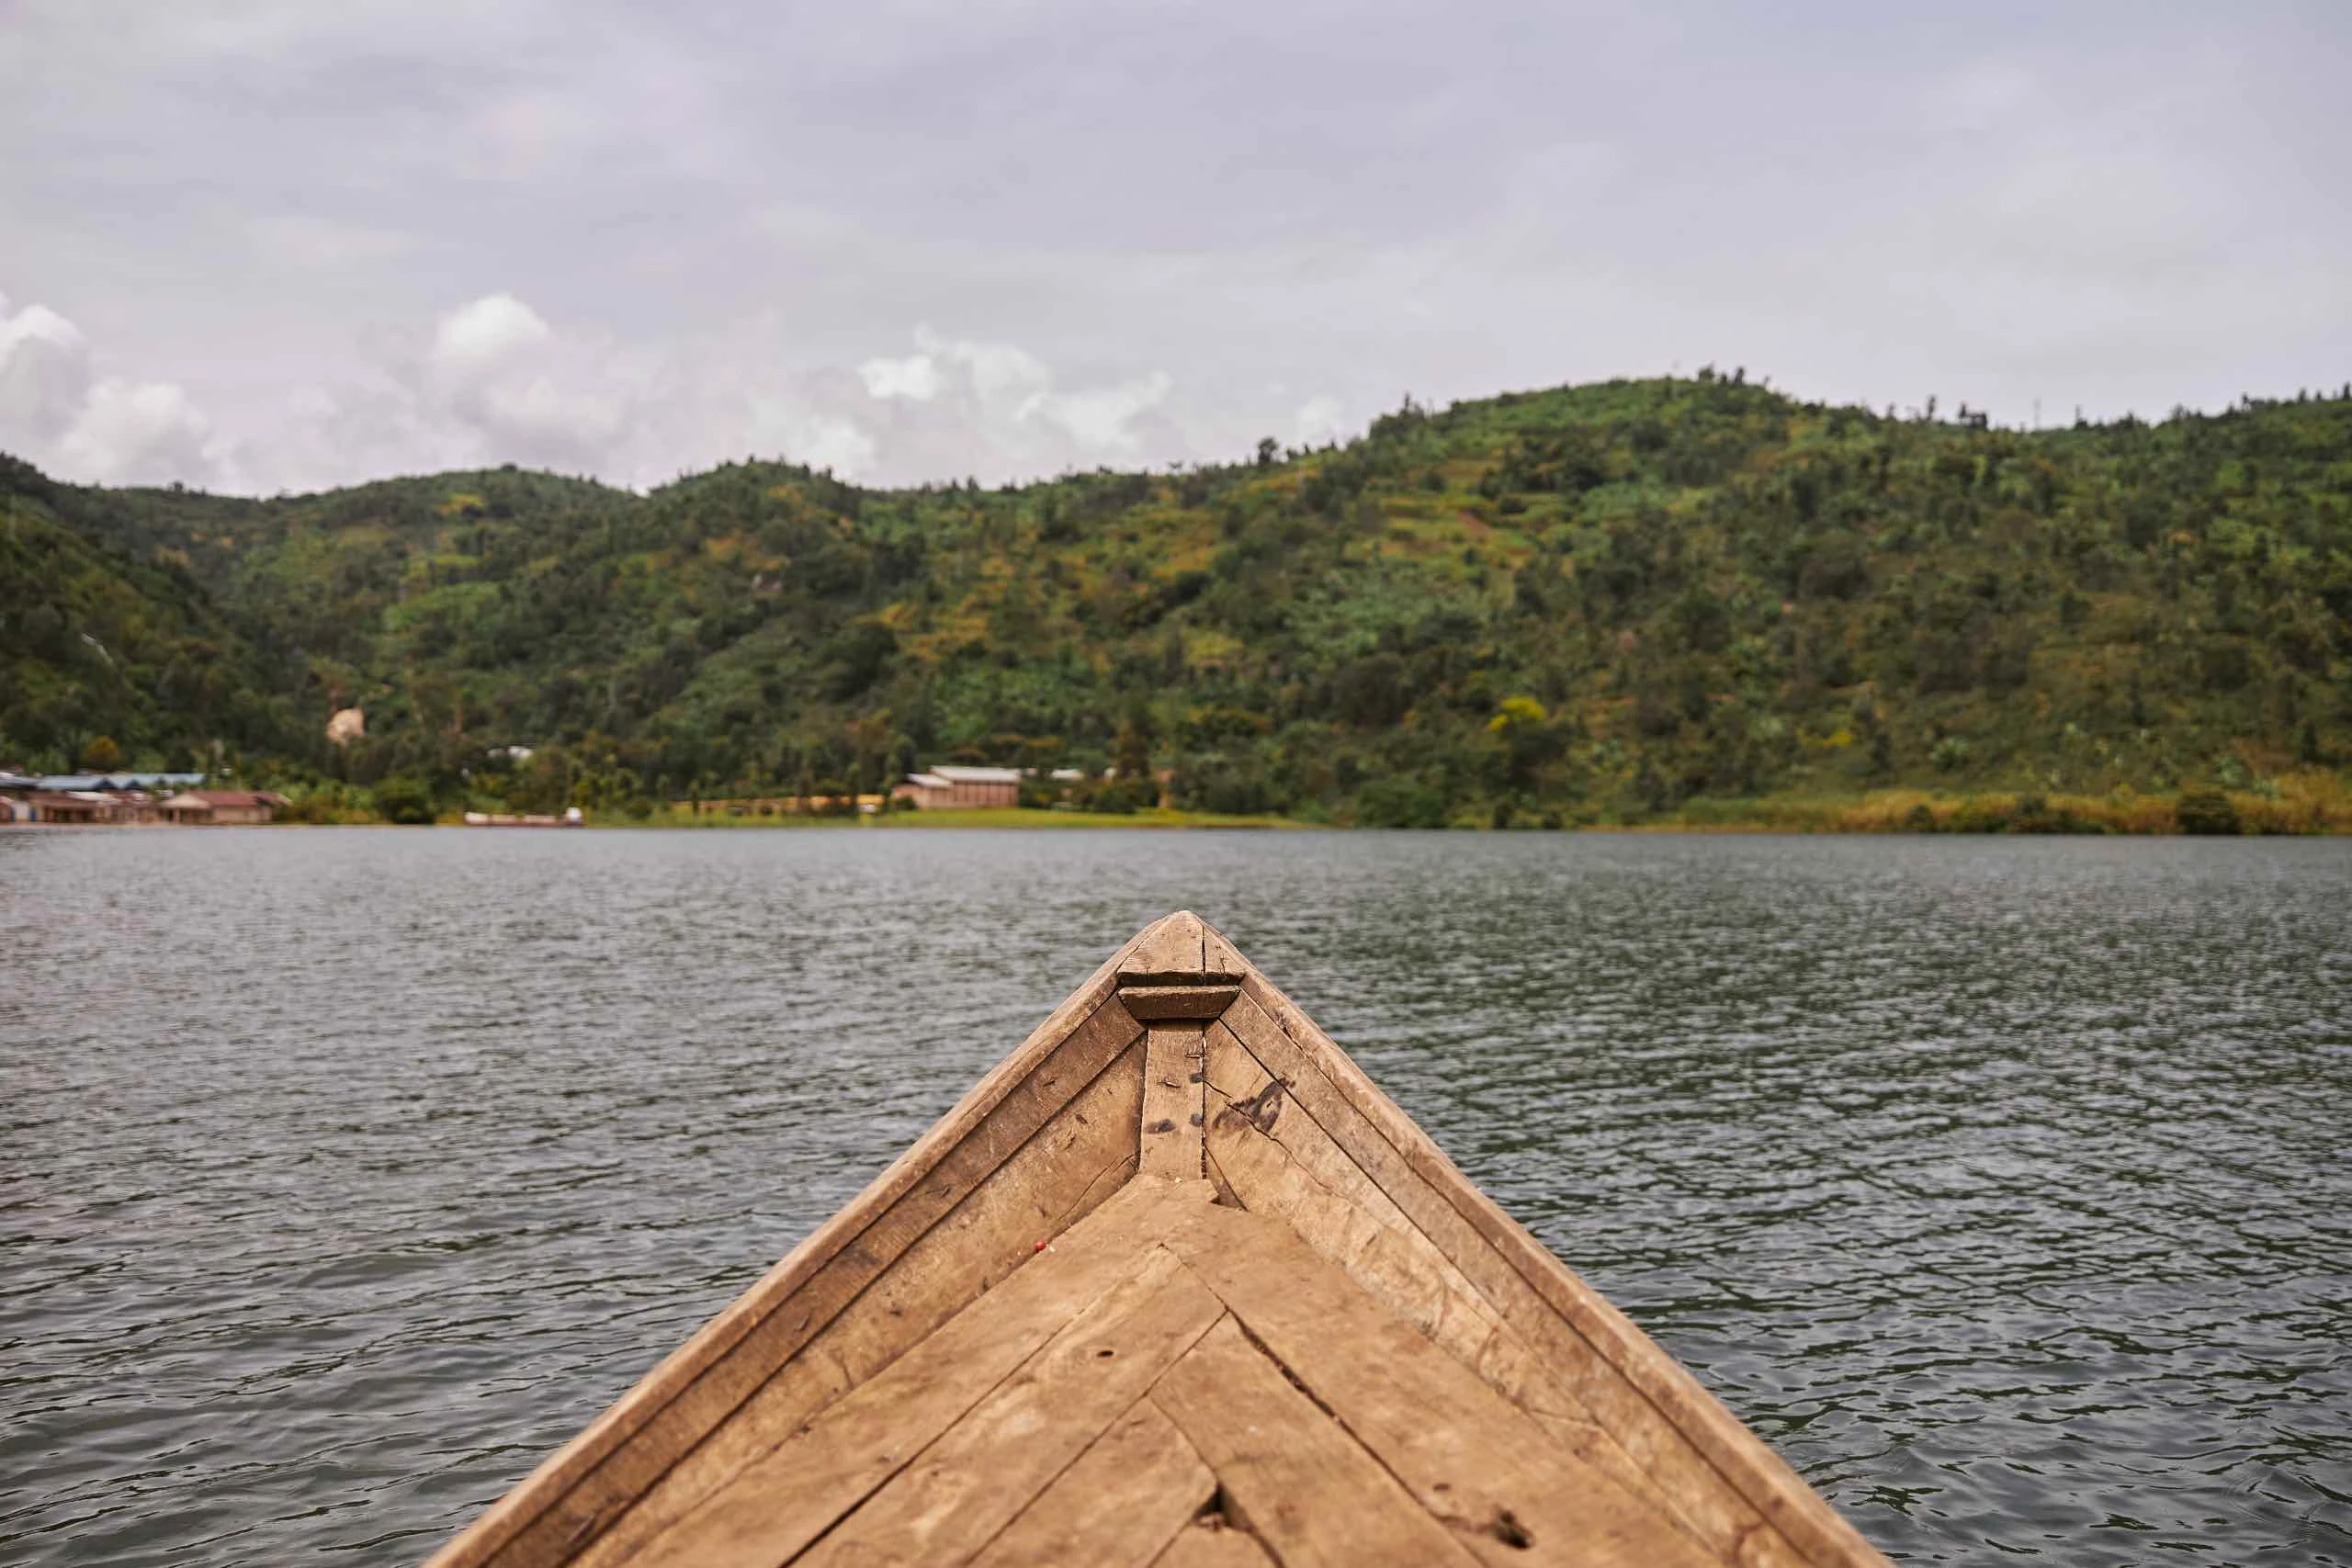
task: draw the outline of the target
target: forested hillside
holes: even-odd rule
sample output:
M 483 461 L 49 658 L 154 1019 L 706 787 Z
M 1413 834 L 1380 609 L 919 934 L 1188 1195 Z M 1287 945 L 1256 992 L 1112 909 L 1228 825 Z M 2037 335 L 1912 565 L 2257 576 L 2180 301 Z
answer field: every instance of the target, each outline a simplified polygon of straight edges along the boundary
M 786 465 L 734 465 L 642 495 L 513 469 L 405 479 L 274 502 L 51 486 L 17 464 L 0 471 L 0 758 L 63 767 L 100 733 L 155 764 L 232 752 L 285 778 L 416 776 L 439 795 L 626 808 L 646 798 L 876 784 L 918 760 L 1171 768 L 1180 803 L 1348 821 L 1640 818 L 1703 797 L 1839 794 L 1886 784 L 2085 793 L 2229 785 L 2352 761 L 2352 396 L 2251 403 L 2224 413 L 2037 432 L 1798 402 L 1743 376 L 1607 383 L 1389 414 L 1348 446 L 1175 473 L 1095 473 L 1011 489 L 865 490 Z M 322 736 L 330 710 L 363 705 L 368 739 L 339 753 Z M 538 749 L 520 776 L 491 754 L 511 745 Z

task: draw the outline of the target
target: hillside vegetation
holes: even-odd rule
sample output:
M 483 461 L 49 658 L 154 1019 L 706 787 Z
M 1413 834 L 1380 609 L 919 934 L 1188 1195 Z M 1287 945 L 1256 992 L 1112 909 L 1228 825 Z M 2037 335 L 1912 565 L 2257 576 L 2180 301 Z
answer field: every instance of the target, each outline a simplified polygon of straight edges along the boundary
M 220 757 L 284 779 L 417 780 L 447 807 L 465 798 L 627 810 L 668 798 L 871 788 L 919 760 L 1171 770 L 1175 801 L 1194 809 L 1374 823 L 1636 820 L 1762 796 L 1825 800 L 1877 789 L 2101 796 L 2335 777 L 2352 743 L 2352 394 L 2036 433 L 1799 402 L 1740 377 L 1703 373 L 1399 410 L 1346 446 L 1173 473 L 1094 473 L 1010 489 L 865 490 L 790 465 L 735 464 L 643 495 L 518 470 L 443 475 L 274 501 L 58 487 L 17 464 L 0 471 L 0 757 L 63 767 L 101 734 L 156 765 Z M 322 739 L 330 710 L 363 705 L 368 739 L 339 751 Z

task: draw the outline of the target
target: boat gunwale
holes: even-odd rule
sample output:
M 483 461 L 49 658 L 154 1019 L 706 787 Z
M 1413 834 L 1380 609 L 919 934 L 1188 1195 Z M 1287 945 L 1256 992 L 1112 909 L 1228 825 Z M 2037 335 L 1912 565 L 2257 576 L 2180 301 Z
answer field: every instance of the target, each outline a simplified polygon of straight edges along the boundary
M 1584 1280 L 1465 1175 L 1424 1130 L 1395 1103 L 1307 1013 L 1245 958 L 1238 960 L 1240 989 L 1297 1046 L 1345 1103 L 1520 1276 L 1722 1479 L 1803 1555 L 1818 1563 L 1884 1563 L 1882 1554 L 1777 1452 L 1626 1314 Z
M 1125 965 L 1169 920 L 1149 924 L 1116 952 L 859 1193 L 807 1236 L 615 1401 L 427 1559 L 424 1568 L 469 1568 L 492 1562 L 685 1393 L 825 1266 L 862 1237 L 1118 991 Z

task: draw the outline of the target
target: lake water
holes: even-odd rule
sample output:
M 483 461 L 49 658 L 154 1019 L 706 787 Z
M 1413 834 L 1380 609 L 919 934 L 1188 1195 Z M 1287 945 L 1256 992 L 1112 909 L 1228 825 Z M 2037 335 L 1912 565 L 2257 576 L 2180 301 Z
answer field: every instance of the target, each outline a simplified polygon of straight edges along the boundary
M 2352 842 L 813 830 L 687 833 L 225 829 L 0 833 L 0 1562 L 63 1564 L 413 1562 L 526 1471 L 873 1176 L 1139 924 L 1185 906 L 1224 926 L 1494 1196 L 1691 1367 L 1893 1556 L 1925 1562 L 2352 1562 Z

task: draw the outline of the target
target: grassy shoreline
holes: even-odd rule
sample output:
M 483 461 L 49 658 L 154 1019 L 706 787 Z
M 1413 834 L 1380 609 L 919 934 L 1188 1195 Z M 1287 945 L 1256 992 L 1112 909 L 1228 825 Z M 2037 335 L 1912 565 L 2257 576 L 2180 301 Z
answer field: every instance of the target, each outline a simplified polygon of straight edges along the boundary
M 1678 832 L 2055 834 L 2136 836 L 2326 836 L 2352 834 L 2352 788 L 2330 773 L 2290 775 L 2265 789 L 2144 794 L 2123 789 L 2098 795 L 2023 791 L 1945 791 L 1892 788 L 1846 794 L 1692 799 L 1671 810 L 1648 814 L 1587 803 L 1511 812 L 1500 822 L 1490 808 L 1458 812 L 1442 825 L 1458 830 Z M 1236 816 L 1168 809 L 1120 814 L 1004 807 L 842 816 L 759 815 L 707 802 L 699 812 L 681 806 L 641 817 L 592 810 L 590 826 L 672 829 L 812 829 L 1066 830 L 1104 829 L 1174 830 L 1285 830 L 1351 829 L 1359 823 L 1271 816 Z M 445 814 L 441 825 L 457 825 L 458 818 Z
M 638 818 L 617 813 L 589 813 L 594 826 L 695 829 L 859 828 L 894 830 L 974 828 L 1032 829 L 1116 828 L 1170 829 L 1295 829 L 1317 826 L 1298 819 L 1269 816 L 1232 816 L 1170 809 L 1121 814 L 1003 807 L 899 811 L 865 815 L 736 814 L 708 804 L 700 813 L 674 807 Z

